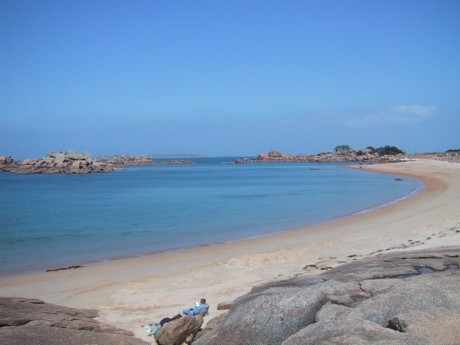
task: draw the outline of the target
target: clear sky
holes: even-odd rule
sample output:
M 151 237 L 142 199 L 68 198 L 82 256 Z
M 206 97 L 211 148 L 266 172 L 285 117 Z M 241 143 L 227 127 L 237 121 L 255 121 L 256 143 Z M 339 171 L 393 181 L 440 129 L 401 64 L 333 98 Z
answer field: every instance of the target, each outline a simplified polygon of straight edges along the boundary
M 210 155 L 250 155 L 276 149 L 290 154 L 315 153 L 346 144 L 358 149 L 368 146 L 395 145 L 409 152 L 443 151 L 460 147 L 460 0 L 310 1 L 233 1 L 47 0 L 0 0 L 0 155 L 12 155 L 15 159 L 42 157 L 48 152 L 70 149 L 96 154 L 204 153 Z

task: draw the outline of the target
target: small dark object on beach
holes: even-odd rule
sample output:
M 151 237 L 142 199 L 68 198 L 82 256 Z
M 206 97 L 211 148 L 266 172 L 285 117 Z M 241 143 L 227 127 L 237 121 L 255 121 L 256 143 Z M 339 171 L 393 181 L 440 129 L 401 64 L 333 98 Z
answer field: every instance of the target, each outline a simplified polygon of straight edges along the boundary
M 85 266 L 78 265 L 74 265 L 72 266 L 64 267 L 51 269 L 47 269 L 46 272 L 52 272 L 64 270 L 75 269 L 80 268 Z

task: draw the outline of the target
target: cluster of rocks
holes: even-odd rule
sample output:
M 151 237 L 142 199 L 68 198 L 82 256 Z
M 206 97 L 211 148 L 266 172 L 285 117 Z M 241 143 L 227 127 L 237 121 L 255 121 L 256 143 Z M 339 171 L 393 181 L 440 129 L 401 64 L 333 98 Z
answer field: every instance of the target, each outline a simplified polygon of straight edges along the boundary
M 134 166 L 157 165 L 182 165 L 195 164 L 192 161 L 176 160 L 156 162 L 147 156 L 135 156 L 127 155 L 108 157 L 104 157 L 99 159 L 95 159 L 87 152 L 80 153 L 68 150 L 70 151 L 53 152 L 49 153 L 46 158 L 38 159 L 28 159 L 17 162 L 11 157 L 0 156 L 0 172 L 9 172 L 19 174 L 77 174 L 100 173 L 112 172 L 120 168 Z
M 369 148 L 357 151 L 352 150 L 346 151 L 324 152 L 314 155 L 299 156 L 295 155 L 287 154 L 277 151 L 271 151 L 267 153 L 261 153 L 255 158 L 251 159 L 247 158 L 239 159 L 235 161 L 236 164 L 255 163 L 259 162 L 266 163 L 326 163 L 349 162 L 377 162 L 381 163 L 402 161 L 406 159 L 404 155 L 387 155 L 381 156 L 377 153 L 373 153 Z
M 192 161 L 182 160 L 168 160 L 170 161 L 155 162 L 155 164 L 160 165 L 189 165 L 194 164 L 196 163 Z
M 2 345 L 50 345 L 59 344 L 80 345 L 87 344 L 110 345 L 143 345 L 148 343 L 133 336 L 132 332 L 102 323 L 96 320 L 98 312 L 94 310 L 70 308 L 47 303 L 42 300 L 10 297 L 0 297 L 0 337 Z M 201 330 L 204 320 L 203 316 L 184 316 L 163 326 L 159 332 L 155 334 L 155 340 L 158 345 L 191 344 L 197 332 Z
M 120 155 L 122 156 L 115 156 L 100 158 L 99 161 L 118 167 L 140 166 L 153 165 L 182 165 L 195 164 L 191 161 L 182 160 L 178 160 L 160 161 L 160 162 L 152 160 L 152 157 L 147 156 Z
M 115 156 L 99 158 L 98 160 L 112 166 L 136 166 L 153 165 L 154 163 L 150 157 L 146 156 L 121 155 L 117 156 Z
M 44 159 L 28 159 L 15 163 L 17 162 L 10 163 L 3 171 L 19 174 L 78 174 L 97 173 L 110 172 L 114 171 L 113 167 L 105 163 L 94 160 L 88 152 L 80 153 L 74 151 L 50 152 Z
M 8 157 L 0 156 L 0 172 L 8 172 L 11 168 L 15 166 L 16 163 L 15 163 L 14 159 L 10 156 Z
M 267 163 L 280 163 L 293 162 L 302 163 L 311 162 L 308 156 L 299 156 L 287 154 L 277 151 L 271 151 L 267 153 L 260 153 L 257 157 L 252 159 L 248 158 L 239 159 L 234 162 L 237 164 L 241 164 L 258 162 Z
M 123 344 L 130 345 L 145 345 L 150 344 L 132 336 L 131 332 L 101 323 L 94 319 L 99 316 L 97 311 L 92 310 L 69 308 L 47 303 L 37 299 L 13 298 L 0 297 L 0 341 L 2 345 L 59 345 L 63 344 L 74 345 L 92 344 L 105 345 Z
M 209 321 L 206 327 L 196 335 L 195 345 L 259 345 L 271 344 L 294 345 L 355 345 L 374 344 L 397 345 L 459 344 L 460 332 L 458 325 L 460 321 L 460 274 L 458 270 L 460 263 L 460 246 L 412 252 L 386 254 L 343 265 L 314 276 L 300 275 L 288 280 L 270 283 L 253 289 L 250 293 L 237 299 L 232 305 L 230 310 Z

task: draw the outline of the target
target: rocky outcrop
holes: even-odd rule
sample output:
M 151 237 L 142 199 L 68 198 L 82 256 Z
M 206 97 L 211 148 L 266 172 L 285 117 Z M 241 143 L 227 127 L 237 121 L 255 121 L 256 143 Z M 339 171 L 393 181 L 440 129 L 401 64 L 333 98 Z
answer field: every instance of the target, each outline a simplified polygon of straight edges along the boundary
M 106 157 L 100 158 L 99 161 L 111 165 L 120 167 L 127 166 L 136 166 L 153 165 L 154 163 L 152 159 L 150 157 L 146 156 L 119 155 L 121 156 L 116 156 Z
M 108 345 L 119 344 L 136 345 L 149 344 L 139 339 L 134 338 L 131 332 L 101 323 L 95 320 L 98 315 L 97 311 L 92 310 L 69 308 L 47 303 L 37 299 L 11 298 L 0 297 L 0 337 L 2 345 L 56 345 L 60 344 L 77 345 L 89 344 Z
M 155 340 L 158 345 L 180 345 L 186 342 L 189 344 L 193 341 L 195 334 L 200 330 L 205 318 L 201 316 L 185 316 L 170 322 L 166 324 L 161 328 L 159 332 L 155 334 Z
M 178 160 L 162 161 L 158 162 L 153 160 L 148 156 L 138 156 L 126 155 L 117 156 L 105 157 L 99 159 L 99 161 L 111 165 L 118 167 L 142 166 L 153 165 L 182 165 L 195 164 L 191 161 L 182 160 Z
M 338 150 L 334 153 L 330 152 L 324 152 L 314 155 L 300 156 L 287 154 L 276 151 L 271 151 L 267 153 L 261 153 L 255 158 L 251 159 L 247 158 L 239 159 L 234 162 L 235 164 L 256 163 L 329 163 L 352 162 L 377 162 L 381 163 L 405 161 L 405 155 L 387 155 L 381 156 L 377 153 L 372 153 L 371 150 L 367 149 L 360 150 L 356 152 L 350 149 L 346 150 L 342 149 L 343 150 Z
M 233 301 L 231 302 L 222 302 L 217 305 L 217 310 L 230 310 L 233 303 Z
M 13 158 L 10 156 L 8 157 L 0 156 L 0 172 L 6 172 L 13 168 L 15 166 L 15 162 Z
M 194 344 L 203 344 L 214 343 L 218 334 L 220 328 L 225 321 L 228 315 L 228 311 L 212 319 L 207 323 L 206 327 L 196 334 Z
M 287 162 L 296 161 L 305 157 L 300 157 L 293 155 L 287 154 L 277 151 L 271 151 L 267 153 L 262 153 L 258 155 L 258 156 L 254 159 L 258 161 L 273 162 Z
M 11 166 L 6 171 L 18 174 L 83 174 L 94 173 L 113 172 L 114 170 L 112 166 L 105 163 L 94 160 L 88 152 L 80 153 L 74 151 L 50 152 L 44 159 L 27 159 Z
M 191 165 L 196 163 L 192 161 L 182 160 L 169 160 L 171 161 L 155 162 L 155 164 L 160 165 Z
M 316 276 L 301 275 L 285 281 L 275 282 L 254 288 L 250 293 L 237 299 L 233 304 L 230 311 L 220 316 L 215 322 L 211 320 L 206 328 L 199 333 L 194 344 L 225 345 L 236 344 L 240 345 L 275 344 L 291 345 L 362 344 L 459 344 L 460 330 L 457 326 L 460 321 L 460 274 L 458 270 L 460 262 L 460 246 L 433 250 L 386 254 L 340 266 Z
M 111 172 L 124 167 L 154 165 L 182 165 L 195 164 L 191 161 L 176 160 L 156 162 L 147 156 L 132 156 L 128 155 L 105 157 L 94 159 L 88 152 L 79 153 L 74 151 L 51 152 L 44 159 L 27 159 L 16 163 L 11 157 L 6 157 L 0 156 L 0 172 L 9 172 L 19 174 L 82 174 Z

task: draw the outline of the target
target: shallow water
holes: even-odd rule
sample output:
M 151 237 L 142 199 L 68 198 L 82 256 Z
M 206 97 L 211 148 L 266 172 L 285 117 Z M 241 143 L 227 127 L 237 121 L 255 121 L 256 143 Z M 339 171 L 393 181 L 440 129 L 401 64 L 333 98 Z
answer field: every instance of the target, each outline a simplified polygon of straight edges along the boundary
M 183 166 L 162 166 L 136 167 L 111 174 L 73 175 L 24 175 L 0 174 L 0 273 L 78 264 L 90 261 L 101 260 L 122 256 L 137 255 L 251 237 L 318 223 L 363 211 L 404 198 L 422 188 L 422 184 L 417 180 L 405 178 L 397 182 L 394 176 L 347 169 L 344 164 L 288 164 L 249 164 L 243 165 L 221 164 L 233 158 L 194 159 L 198 164 Z

